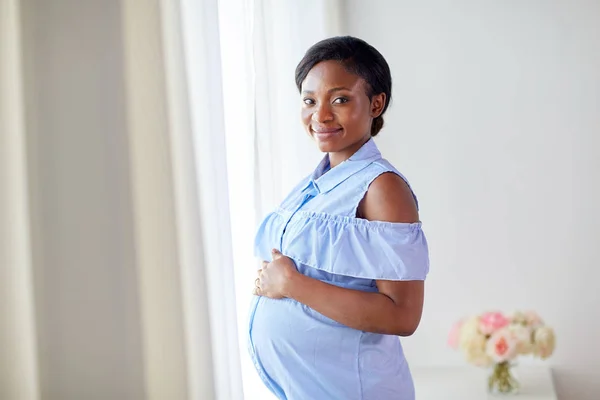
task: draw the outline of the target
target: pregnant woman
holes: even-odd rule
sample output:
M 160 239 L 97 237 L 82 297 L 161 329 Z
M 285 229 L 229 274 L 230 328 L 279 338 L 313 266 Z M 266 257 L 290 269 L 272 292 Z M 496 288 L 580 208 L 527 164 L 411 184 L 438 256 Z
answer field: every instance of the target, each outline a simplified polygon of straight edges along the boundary
M 383 126 L 383 115 L 390 104 L 392 84 L 389 66 L 381 54 L 366 42 L 352 37 L 335 37 L 319 42 L 309 49 L 296 69 L 296 83 L 301 96 L 301 115 L 306 131 L 325 155 L 313 173 L 299 183 L 276 209 L 261 222 L 256 238 L 256 254 L 264 261 L 256 279 L 249 326 L 249 349 L 258 373 L 268 388 L 280 399 L 303 400 L 413 400 L 415 396 L 411 374 L 398 336 L 412 336 L 419 324 L 423 308 L 424 282 L 429 270 L 428 246 L 419 220 L 417 199 L 406 180 L 381 154 L 373 139 Z

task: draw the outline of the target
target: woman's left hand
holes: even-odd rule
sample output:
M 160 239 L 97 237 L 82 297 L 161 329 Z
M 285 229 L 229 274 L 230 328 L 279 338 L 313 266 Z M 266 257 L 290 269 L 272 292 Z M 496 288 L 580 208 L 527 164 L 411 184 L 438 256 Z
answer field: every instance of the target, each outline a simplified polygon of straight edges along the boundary
M 273 248 L 272 253 L 273 260 L 271 262 L 263 261 L 262 268 L 258 270 L 258 276 L 255 281 L 255 286 L 253 294 L 260 296 L 264 296 L 275 299 L 280 299 L 286 297 L 286 293 L 289 282 L 294 275 L 298 273 L 295 263 L 289 257 L 285 256 Z

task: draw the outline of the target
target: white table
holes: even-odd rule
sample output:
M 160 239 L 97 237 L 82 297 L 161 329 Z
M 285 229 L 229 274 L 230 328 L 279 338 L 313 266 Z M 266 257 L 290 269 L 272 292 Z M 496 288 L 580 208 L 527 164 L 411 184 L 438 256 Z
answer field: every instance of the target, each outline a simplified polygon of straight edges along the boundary
M 547 367 L 531 366 L 520 366 L 515 368 L 515 376 L 520 384 L 519 394 L 509 396 L 494 396 L 487 393 L 487 381 L 488 371 L 477 367 L 466 366 L 464 367 L 411 367 L 416 391 L 416 400 L 500 400 L 504 399 L 525 400 L 557 400 L 553 382 L 551 370 Z

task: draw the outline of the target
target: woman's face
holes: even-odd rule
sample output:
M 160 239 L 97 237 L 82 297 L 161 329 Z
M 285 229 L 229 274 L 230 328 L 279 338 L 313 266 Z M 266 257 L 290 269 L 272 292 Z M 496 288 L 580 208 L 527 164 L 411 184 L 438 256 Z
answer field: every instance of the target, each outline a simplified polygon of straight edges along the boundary
M 308 133 L 316 142 L 322 152 L 335 153 L 329 155 L 333 165 L 335 158 L 339 160 L 336 164 L 348 158 L 362 146 L 370 138 L 371 126 L 373 119 L 381 114 L 385 101 L 385 94 L 381 93 L 370 99 L 367 95 L 367 84 L 362 78 L 349 72 L 337 61 L 324 61 L 314 66 L 309 72 L 302 85 L 301 97 L 302 101 L 302 120 Z

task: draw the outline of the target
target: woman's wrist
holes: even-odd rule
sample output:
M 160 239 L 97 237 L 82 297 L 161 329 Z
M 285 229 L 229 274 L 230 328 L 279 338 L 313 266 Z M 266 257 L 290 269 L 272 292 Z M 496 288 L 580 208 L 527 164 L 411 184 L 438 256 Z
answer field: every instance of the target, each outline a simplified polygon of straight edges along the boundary
M 284 297 L 294 299 L 294 295 L 297 291 L 298 286 L 302 284 L 303 278 L 307 277 L 295 270 L 287 277 L 285 285 L 283 289 L 283 293 Z

